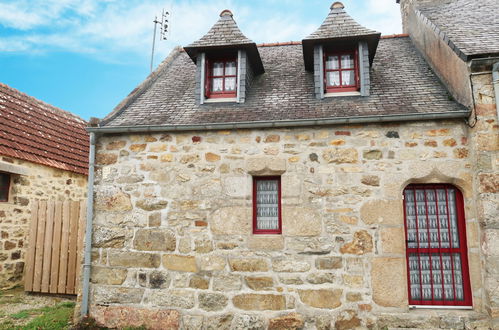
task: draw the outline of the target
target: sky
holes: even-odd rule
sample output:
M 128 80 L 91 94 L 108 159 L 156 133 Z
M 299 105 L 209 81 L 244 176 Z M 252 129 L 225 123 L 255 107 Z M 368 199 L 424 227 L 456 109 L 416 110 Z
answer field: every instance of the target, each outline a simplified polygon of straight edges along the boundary
M 0 0 L 0 81 L 29 95 L 73 113 L 87 120 L 91 117 L 103 118 L 149 74 L 154 23 L 155 16 L 160 16 L 163 9 L 170 13 L 168 39 L 160 41 L 157 35 L 153 67 L 157 66 L 176 45 L 185 46 L 203 36 L 218 19 L 222 9 L 231 9 L 235 20 L 243 33 L 257 43 L 300 41 L 319 27 L 329 12 L 332 0 L 155 0 Z M 343 0 L 347 12 L 362 25 L 380 32 L 384 35 L 402 33 L 399 6 L 394 0 Z

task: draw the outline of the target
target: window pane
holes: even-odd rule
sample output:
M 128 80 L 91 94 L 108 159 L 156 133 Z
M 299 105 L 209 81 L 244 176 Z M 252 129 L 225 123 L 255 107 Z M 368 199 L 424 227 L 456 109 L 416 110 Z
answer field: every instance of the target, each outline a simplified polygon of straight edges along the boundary
M 327 56 L 326 61 L 326 69 L 339 69 L 339 61 L 338 56 Z
M 279 225 L 278 221 L 279 217 L 278 202 L 278 189 L 279 181 L 274 179 L 274 180 L 256 180 L 257 216 L 257 229 L 262 230 L 275 230 L 279 229 Z
M 223 76 L 223 72 L 224 64 L 223 62 L 214 62 L 213 64 L 212 75 L 215 76 Z
M 4 173 L 0 173 L 0 201 L 6 201 L 8 200 L 8 196 L 10 179 L 9 175 Z
M 235 91 L 236 87 L 236 79 L 235 77 L 231 77 L 229 78 L 225 78 L 225 91 Z
M 327 85 L 330 86 L 340 86 L 340 82 L 339 71 L 335 71 L 331 72 L 327 72 L 327 76 L 326 74 L 327 80 Z
M 226 64 L 225 71 L 225 75 L 236 75 L 236 62 L 227 62 Z
M 223 78 L 214 78 L 212 79 L 211 90 L 213 92 L 222 92 L 223 90 Z
M 351 55 L 342 55 L 341 58 L 341 65 L 342 69 L 353 68 L 354 68 L 354 57 Z
M 355 75 L 353 70 L 350 70 L 346 71 L 341 71 L 342 77 L 342 86 L 348 86 L 355 85 Z

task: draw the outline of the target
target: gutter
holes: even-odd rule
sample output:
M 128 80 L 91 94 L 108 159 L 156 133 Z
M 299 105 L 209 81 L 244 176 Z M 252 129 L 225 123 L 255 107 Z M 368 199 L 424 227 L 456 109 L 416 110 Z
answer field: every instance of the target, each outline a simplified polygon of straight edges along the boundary
M 497 62 L 493 64 L 492 73 L 492 82 L 494 87 L 495 95 L 496 106 L 497 118 L 498 122 L 499 120 L 499 62 Z
M 88 315 L 89 309 L 89 289 L 90 281 L 91 259 L 92 234 L 93 220 L 93 211 L 94 189 L 94 179 L 95 155 L 96 133 L 90 132 L 89 166 L 88 173 L 87 207 L 85 238 L 84 260 L 83 269 L 82 295 L 81 310 L 81 316 L 84 317 Z
M 453 112 L 427 113 L 395 115 L 377 115 L 369 116 L 347 117 L 289 120 L 263 121 L 238 122 L 184 125 L 153 125 L 131 126 L 116 126 L 94 127 L 87 127 L 87 131 L 91 133 L 109 134 L 114 133 L 137 133 L 150 132 L 183 131 L 216 130 L 241 129 L 264 128 L 275 128 L 298 127 L 346 124 L 360 124 L 379 123 L 403 121 L 415 121 L 445 119 L 459 119 L 466 118 L 470 115 L 470 110 L 462 110 Z

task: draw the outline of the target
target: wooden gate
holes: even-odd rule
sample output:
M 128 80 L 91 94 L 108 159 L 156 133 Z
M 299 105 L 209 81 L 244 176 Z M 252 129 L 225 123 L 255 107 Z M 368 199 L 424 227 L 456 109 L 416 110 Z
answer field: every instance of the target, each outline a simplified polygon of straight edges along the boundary
M 84 201 L 40 201 L 32 200 L 32 215 L 31 219 L 28 250 L 26 259 L 25 278 L 25 291 L 60 294 L 75 294 L 80 270 L 85 227 L 86 207 Z

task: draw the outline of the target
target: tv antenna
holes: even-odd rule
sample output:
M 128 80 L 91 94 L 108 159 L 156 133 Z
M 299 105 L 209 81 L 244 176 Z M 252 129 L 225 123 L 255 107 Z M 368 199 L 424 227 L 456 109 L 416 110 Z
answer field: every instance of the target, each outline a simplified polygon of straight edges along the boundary
M 153 62 L 154 58 L 155 44 L 157 30 L 157 26 L 159 23 L 160 29 L 160 40 L 167 40 L 168 36 L 169 28 L 169 18 L 170 14 L 167 10 L 166 12 L 163 8 L 162 13 L 160 20 L 159 21 L 157 16 L 156 15 L 154 21 L 153 20 L 154 26 L 153 38 L 152 47 L 151 57 L 150 68 L 150 72 L 154 71 L 153 70 Z

